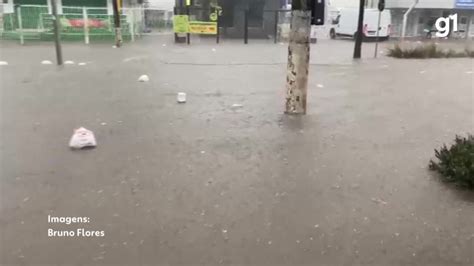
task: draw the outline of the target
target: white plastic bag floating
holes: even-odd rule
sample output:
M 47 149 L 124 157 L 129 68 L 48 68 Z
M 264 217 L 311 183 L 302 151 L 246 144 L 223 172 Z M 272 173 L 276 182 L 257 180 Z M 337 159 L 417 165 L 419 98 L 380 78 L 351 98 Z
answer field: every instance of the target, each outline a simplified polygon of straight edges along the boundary
M 96 147 L 97 145 L 95 137 L 92 131 L 86 129 L 82 127 L 76 129 L 70 140 L 69 145 L 71 148 L 76 149 L 81 149 L 87 147 Z
M 146 75 L 141 75 L 138 79 L 139 82 L 147 82 L 151 79 Z

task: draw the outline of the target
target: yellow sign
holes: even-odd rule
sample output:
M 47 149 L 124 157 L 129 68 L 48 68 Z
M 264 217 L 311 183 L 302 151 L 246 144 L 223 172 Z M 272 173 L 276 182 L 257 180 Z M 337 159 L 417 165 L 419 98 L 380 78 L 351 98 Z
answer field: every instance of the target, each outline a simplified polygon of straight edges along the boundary
M 194 21 L 190 21 L 189 24 L 189 31 L 190 33 L 203 34 L 208 34 L 213 35 L 217 34 L 217 23 L 215 22 L 208 22 Z
M 187 15 L 174 15 L 173 22 L 173 26 L 175 34 L 176 33 L 188 33 L 189 31 L 189 19 Z

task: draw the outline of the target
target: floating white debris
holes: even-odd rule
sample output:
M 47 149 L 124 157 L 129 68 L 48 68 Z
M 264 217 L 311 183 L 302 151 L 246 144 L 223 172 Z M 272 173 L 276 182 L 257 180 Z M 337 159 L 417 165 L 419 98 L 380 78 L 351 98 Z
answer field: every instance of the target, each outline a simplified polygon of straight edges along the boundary
M 272 245 L 272 241 L 268 241 L 268 245 Z
M 87 147 L 93 147 L 97 146 L 97 143 L 94 135 L 93 132 L 82 127 L 79 127 L 81 128 L 75 130 L 74 133 L 71 138 L 69 144 L 70 147 L 74 149 L 81 149 Z
M 320 88 L 324 88 L 324 85 L 321 84 L 317 84 L 317 87 Z
M 376 203 L 385 205 L 388 203 L 380 199 L 375 198 L 371 198 L 372 201 Z
M 84 66 L 88 63 L 85 62 L 81 62 L 77 64 L 80 66 Z
M 0 61 L 0 65 L 8 65 L 8 62 L 4 61 Z
M 27 197 L 23 199 L 23 202 L 27 202 L 29 199 L 29 197 Z
M 427 73 L 425 72 L 427 71 L 423 70 L 418 73 L 422 74 Z
M 139 82 L 148 82 L 150 80 L 148 76 L 146 75 L 141 75 L 138 79 Z
M 319 228 L 319 224 L 315 224 L 314 227 L 315 228 Z
M 203 150 L 199 152 L 202 154 L 204 154 L 207 153 Z M 211 180 L 211 182 L 212 182 L 212 181 Z
M 106 122 L 102 122 L 101 124 L 102 126 L 106 126 L 108 124 Z
M 166 44 L 162 44 L 163 48 L 164 47 L 168 46 Z
M 112 48 L 117 48 L 117 46 L 115 45 L 113 45 Z
M 46 65 L 50 65 L 53 63 L 51 61 L 47 60 L 43 60 L 41 63 L 41 64 Z
M 399 233 L 398 233 L 393 234 L 397 237 L 401 234 Z
M 214 48 L 211 49 L 212 52 L 216 52 L 216 49 Z
M 243 108 L 243 105 L 241 104 L 233 104 L 231 107 L 235 109 L 242 108 Z
M 74 63 L 74 61 L 68 60 L 64 62 L 64 64 L 69 65 L 73 65 Z
M 467 71 L 464 73 L 469 74 L 473 74 L 474 72 L 472 71 Z
M 180 103 L 186 103 L 186 93 L 182 92 L 179 92 L 177 95 L 177 102 Z

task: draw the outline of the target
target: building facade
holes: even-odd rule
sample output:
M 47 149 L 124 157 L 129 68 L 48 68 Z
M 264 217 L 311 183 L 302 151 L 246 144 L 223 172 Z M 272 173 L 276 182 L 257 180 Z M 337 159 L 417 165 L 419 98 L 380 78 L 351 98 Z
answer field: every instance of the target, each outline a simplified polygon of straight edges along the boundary
M 275 11 L 286 7 L 287 0 L 190 0 L 176 0 L 176 7 L 181 11 L 186 5 L 187 1 L 189 1 L 191 9 L 190 13 L 191 19 L 205 21 L 209 19 L 209 12 L 213 7 L 218 6 L 222 9 L 222 14 L 219 20 L 219 25 L 222 30 L 221 34 L 228 37 L 240 37 L 244 34 L 245 16 L 247 10 L 247 17 L 248 33 L 250 38 L 266 38 L 274 32 L 275 28 Z
M 74 40 L 82 40 L 114 38 L 112 0 L 56 0 L 57 7 L 57 11 L 60 16 L 61 30 L 61 35 L 63 39 Z M 0 26 L 0 38 L 5 39 L 20 39 L 22 43 L 26 40 L 52 40 L 53 24 L 52 9 L 51 0 L 3 0 L 1 7 Z M 119 3 L 122 8 L 121 19 L 121 26 L 124 39 L 130 39 L 142 28 L 143 12 L 137 12 L 139 7 L 142 6 L 142 0 L 123 0 Z M 87 25 L 84 21 L 88 21 Z
M 419 1 L 414 8 L 408 15 L 406 32 L 406 37 L 418 37 L 426 34 L 424 30 L 432 29 L 435 22 L 439 17 L 446 17 L 454 14 L 458 14 L 458 32 L 454 32 L 449 36 L 452 38 L 474 38 L 474 0 L 419 0 Z M 408 9 L 413 5 L 414 0 L 386 0 L 386 7 L 391 10 L 392 16 L 393 31 L 392 36 L 400 36 L 402 31 L 403 18 Z

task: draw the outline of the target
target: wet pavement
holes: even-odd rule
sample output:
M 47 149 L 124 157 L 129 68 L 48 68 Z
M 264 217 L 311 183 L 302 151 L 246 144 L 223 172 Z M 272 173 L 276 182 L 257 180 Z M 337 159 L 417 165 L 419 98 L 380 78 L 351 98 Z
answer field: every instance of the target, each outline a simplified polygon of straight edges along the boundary
M 1 157 L 0 262 L 6 265 L 468 265 L 474 264 L 474 194 L 440 183 L 427 166 L 435 148 L 453 139 L 455 134 L 474 133 L 473 59 L 400 60 L 383 57 L 372 59 L 374 44 L 364 44 L 364 60 L 353 62 L 351 41 L 324 41 L 312 46 L 308 107 L 308 115 L 301 117 L 283 115 L 286 56 L 286 45 L 255 41 L 247 46 L 230 41 L 217 45 L 208 40 L 193 43 L 191 47 L 173 44 L 167 39 L 143 40 L 116 50 L 106 43 L 93 45 L 65 44 L 64 56 L 76 64 L 62 67 L 41 64 L 42 59 L 54 61 L 54 49 L 48 44 L 36 44 L 23 47 L 2 42 L 0 60 L 8 61 L 8 66 L 1 66 Z M 99 146 L 92 150 L 70 151 L 67 145 L 74 129 L 82 126 L 94 130 Z M 91 230 L 104 230 L 105 237 L 47 237 L 47 230 L 75 230 L 81 227 Z M 89 216 L 90 223 L 69 225 L 48 223 L 47 216 Z M 177 92 L 187 92 L 187 104 L 176 104 Z M 150 76 L 150 82 L 136 82 L 142 73 Z

